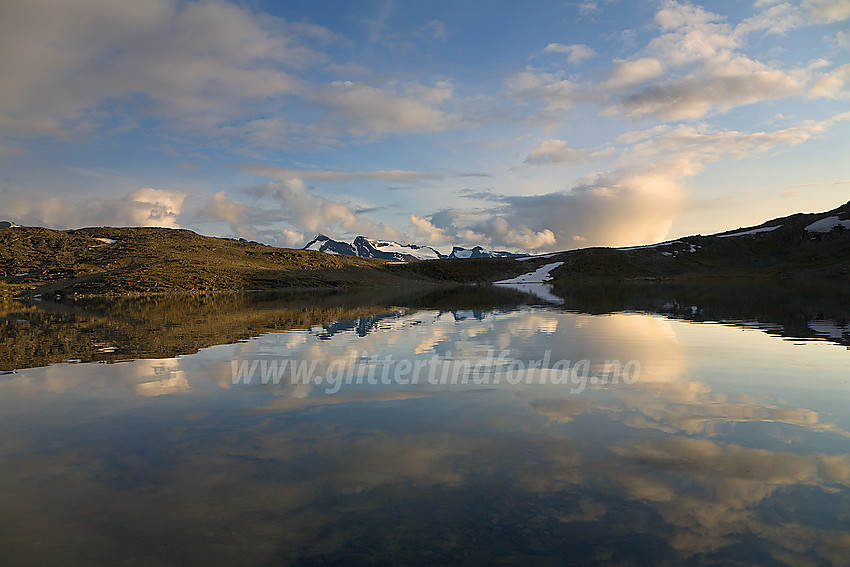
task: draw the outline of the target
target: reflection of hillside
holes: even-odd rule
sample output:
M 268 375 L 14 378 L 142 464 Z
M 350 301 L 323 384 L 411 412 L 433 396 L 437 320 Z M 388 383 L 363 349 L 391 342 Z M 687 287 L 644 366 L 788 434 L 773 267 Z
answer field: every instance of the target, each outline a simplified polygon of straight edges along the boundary
M 110 563 L 113 552 L 85 562 L 92 550 L 114 550 L 138 563 L 158 563 L 160 549 L 177 550 L 184 565 L 840 565 L 848 555 L 847 510 L 850 510 L 850 454 L 847 453 L 846 419 L 842 422 L 812 393 L 782 387 L 783 371 L 796 376 L 799 370 L 770 355 L 769 375 L 760 375 L 750 358 L 798 350 L 804 364 L 821 362 L 824 368 L 847 353 L 826 343 L 799 348 L 759 333 L 738 333 L 715 325 L 691 325 L 654 315 L 619 313 L 607 317 L 551 309 L 510 309 L 513 296 L 489 298 L 503 310 L 458 321 L 468 290 L 440 293 L 442 309 L 410 309 L 406 316 L 381 316 L 385 305 L 428 304 L 424 299 L 324 294 L 219 298 L 222 301 L 191 306 L 183 317 L 200 317 L 200 313 L 261 327 L 244 313 L 313 309 L 314 313 L 358 313 L 347 331 L 323 340 L 313 332 L 271 334 L 227 347 L 167 360 L 138 360 L 118 365 L 66 365 L 24 371 L 0 383 L 0 457 L 14 458 L 16 467 L 0 467 L 0 484 L 6 487 L 0 518 L 6 540 L 38 551 L 40 563 Z M 509 350 L 525 360 L 551 349 L 555 359 L 640 359 L 642 376 L 635 384 L 591 385 L 577 396 L 563 385 L 528 387 L 503 383 L 477 391 L 379 387 L 342 390 L 327 396 L 314 384 L 233 386 L 231 360 L 282 356 L 292 360 L 318 360 L 322 368 L 353 353 L 392 353 L 397 358 L 451 351 L 455 357 L 477 358 L 489 347 Z M 147 304 L 88 306 L 102 317 L 192 325 Z M 714 375 L 742 366 L 754 384 L 743 392 L 724 388 Z M 843 383 L 845 364 L 827 371 L 819 366 L 798 375 L 808 382 L 817 376 L 824 388 L 838 377 Z M 714 365 L 715 352 L 733 339 L 743 348 Z M 50 533 L 49 545 L 35 545 Z M 839 355 L 823 360 L 825 350 Z
M 596 314 L 624 311 L 640 311 L 658 313 L 674 318 L 703 322 L 721 322 L 734 325 L 760 328 L 769 333 L 791 338 L 812 339 L 817 337 L 850 347 L 850 288 L 838 282 L 808 280 L 784 282 L 753 280 L 737 282 L 706 282 L 701 284 L 653 283 L 568 284 L 560 282 L 555 291 L 566 300 L 563 308 Z
M 398 307 L 415 310 L 432 302 L 448 309 L 469 309 L 483 305 L 513 307 L 528 299 L 523 294 L 486 287 L 473 292 L 469 289 L 405 290 L 386 288 L 348 292 L 321 290 L 298 292 L 272 292 L 245 294 L 178 295 L 112 299 L 96 298 L 71 302 L 9 302 L 0 306 L 0 370 L 42 366 L 70 360 L 91 361 L 112 361 L 136 358 L 167 358 L 192 353 L 212 345 L 233 343 L 270 332 L 324 325 L 361 326 L 363 334 L 383 317 L 398 312 Z
M 237 342 L 270 331 L 309 327 L 316 324 L 385 312 L 387 307 L 373 301 L 351 302 L 342 300 L 333 294 L 311 295 L 307 301 L 292 296 L 235 294 L 231 295 L 151 297 L 143 299 L 65 303 L 19 304 L 7 305 L 0 324 L 1 364 L 5 369 L 41 366 L 71 359 L 86 361 L 112 361 L 131 358 L 167 358 L 195 352 L 211 345 Z

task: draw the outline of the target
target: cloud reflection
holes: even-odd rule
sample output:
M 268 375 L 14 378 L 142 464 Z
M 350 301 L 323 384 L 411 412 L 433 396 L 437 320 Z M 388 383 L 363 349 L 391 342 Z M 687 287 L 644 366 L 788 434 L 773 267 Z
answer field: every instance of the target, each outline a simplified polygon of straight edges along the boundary
M 850 502 L 850 454 L 845 452 L 847 433 L 823 398 L 778 386 L 754 373 L 749 394 L 705 377 L 718 368 L 709 327 L 640 314 L 594 316 L 539 309 L 523 309 L 463 318 L 429 309 L 383 322 L 381 330 L 363 335 L 347 330 L 322 339 L 312 330 L 270 334 L 242 343 L 210 348 L 190 357 L 116 364 L 65 365 L 21 371 L 0 384 L 0 460 L 15 464 L 0 469 L 0 524 L 12 527 L 0 536 L 0 551 L 21 559 L 26 545 L 42 563 L 109 561 L 117 555 L 144 563 L 177 559 L 189 563 L 293 564 L 302 559 L 323 557 L 331 564 L 342 564 L 368 549 L 370 560 L 403 563 L 431 553 L 457 563 L 469 549 L 489 549 L 488 562 L 507 560 L 518 550 L 532 562 L 554 557 L 568 545 L 576 561 L 616 562 L 641 549 L 671 563 L 732 560 L 744 545 L 762 562 L 840 562 L 850 548 L 843 511 Z M 230 359 L 263 356 L 319 360 L 322 367 L 360 352 L 475 358 L 494 348 L 510 350 L 515 358 L 532 359 L 551 349 L 553 358 L 590 359 L 597 370 L 609 359 L 641 360 L 641 377 L 635 384 L 591 385 L 579 396 L 558 385 L 441 386 L 361 387 L 326 396 L 313 385 L 232 386 Z M 797 347 L 775 338 L 745 333 L 735 338 L 758 350 L 764 338 L 788 350 Z M 821 352 L 808 346 L 794 356 L 816 360 Z M 32 541 L 54 533 L 50 544 L 33 549 Z M 782 359 L 776 359 L 770 379 L 784 372 Z M 723 363 L 747 368 L 748 360 L 738 357 Z M 814 517 L 811 502 L 824 502 Z

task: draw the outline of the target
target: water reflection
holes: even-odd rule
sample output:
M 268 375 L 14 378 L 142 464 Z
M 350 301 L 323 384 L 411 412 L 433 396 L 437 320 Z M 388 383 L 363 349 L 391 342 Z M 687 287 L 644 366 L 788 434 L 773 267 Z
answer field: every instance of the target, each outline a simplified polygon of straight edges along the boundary
M 487 309 L 480 296 L 463 297 L 439 289 L 429 298 L 406 297 L 371 303 L 350 321 L 302 320 L 300 328 L 264 333 L 249 340 L 206 347 L 195 354 L 108 364 L 62 364 L 21 370 L 0 380 L 0 556 L 10 564 L 78 564 L 413 565 L 724 564 L 841 564 L 850 549 L 849 353 L 838 341 L 793 343 L 756 329 L 696 323 L 675 316 L 588 309 L 581 312 L 526 305 L 517 296 Z M 640 377 L 633 383 L 588 383 L 580 393 L 570 393 L 571 384 L 541 383 L 539 368 L 514 383 L 353 383 L 327 395 L 324 383 L 233 383 L 233 361 L 267 360 L 314 361 L 320 371 L 354 356 L 365 373 L 374 354 L 444 364 L 487 357 L 489 351 L 508 351 L 504 364 L 541 358 L 587 360 L 595 376 L 609 360 L 640 360 Z M 322 298 L 329 309 L 345 305 L 342 297 Z M 261 308 L 279 317 L 279 303 Z

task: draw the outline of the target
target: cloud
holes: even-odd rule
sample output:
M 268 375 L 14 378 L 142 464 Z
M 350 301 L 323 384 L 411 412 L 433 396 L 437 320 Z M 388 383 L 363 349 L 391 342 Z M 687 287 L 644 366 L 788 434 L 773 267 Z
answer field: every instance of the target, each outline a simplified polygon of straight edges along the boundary
M 802 94 L 806 91 L 808 75 L 805 70 L 788 70 L 776 68 L 748 57 L 740 51 L 744 34 L 759 30 L 766 30 L 778 33 L 796 25 L 796 19 L 789 9 L 772 7 L 755 19 L 746 20 L 736 29 L 723 22 L 721 17 L 706 11 L 702 7 L 667 2 L 654 18 L 663 33 L 650 41 L 646 48 L 633 59 L 615 62 L 605 84 L 611 88 L 615 104 L 607 106 L 606 114 L 622 114 L 632 117 L 650 116 L 658 119 L 675 121 L 701 118 L 715 111 L 725 111 L 734 107 L 772 99 Z
M 811 90 L 811 95 L 816 97 L 837 98 L 850 94 L 850 68 L 850 64 L 845 64 L 825 74 L 816 81 Z
M 198 210 L 198 215 L 202 218 L 227 221 L 234 233 L 243 238 L 253 238 L 257 231 L 252 227 L 248 227 L 249 208 L 246 204 L 237 203 L 226 197 L 226 191 L 219 191 Z
M 566 45 L 558 43 L 550 43 L 543 49 L 544 53 L 553 54 L 566 54 L 568 63 L 576 64 L 580 63 L 595 56 L 596 52 L 591 48 L 582 44 L 578 44 Z
M 438 82 L 433 88 L 416 83 L 406 85 L 401 92 L 389 87 L 380 88 L 364 83 L 348 81 L 330 83 L 310 100 L 325 112 L 323 127 L 332 132 L 340 132 L 357 137 L 368 137 L 394 133 L 441 131 L 458 126 L 459 116 L 446 114 L 437 107 L 452 98 L 452 85 L 445 81 Z
M 187 194 L 179 191 L 148 188 L 141 188 L 120 199 L 89 198 L 77 201 L 66 201 L 56 197 L 41 199 L 25 195 L 13 196 L 5 207 L 7 214 L 21 224 L 64 229 L 92 226 L 153 226 L 179 228 L 178 220 Z
M 699 26 L 703 24 L 720 20 L 721 18 L 704 10 L 701 6 L 694 6 L 686 4 L 682 4 L 672 1 L 668 1 L 662 9 L 657 12 L 654 19 L 657 24 L 664 30 L 669 30 L 692 26 Z
M 293 72 L 325 61 L 325 55 L 311 45 L 322 45 L 332 40 L 334 35 L 319 26 L 292 24 L 268 15 L 256 15 L 246 8 L 218 2 L 178 2 L 171 0 L 141 0 L 130 2 L 36 0 L 5 5 L 0 20 L 0 73 L 4 78 L 4 87 L 0 93 L 0 125 L 8 134 L 22 136 L 57 135 L 90 130 L 111 119 L 167 118 L 172 124 L 190 128 L 220 124 L 246 115 L 245 102 L 256 102 L 304 91 L 302 82 Z M 126 105 L 131 105 L 135 118 L 124 118 Z
M 580 14 L 585 15 L 589 15 L 600 11 L 597 2 L 593 1 L 583 1 L 578 4 Z
M 759 31 L 763 31 L 769 34 L 784 35 L 787 31 L 805 24 L 806 19 L 798 7 L 784 2 L 776 5 L 772 6 L 753 16 L 744 20 L 735 27 L 735 33 L 740 35 L 747 34 Z
M 500 217 L 501 227 L 518 226 L 529 232 L 546 235 L 533 247 L 548 250 L 569 249 L 591 245 L 619 245 L 629 243 L 657 242 L 664 239 L 680 206 L 684 191 L 676 177 L 680 173 L 671 168 L 647 172 L 628 171 L 599 175 L 585 184 L 576 186 L 567 191 L 539 195 L 503 197 L 508 208 Z M 491 230 L 496 226 L 492 220 L 487 226 L 476 225 L 476 229 L 495 239 L 503 238 L 502 232 Z M 517 239 L 511 239 L 518 247 Z M 500 241 L 510 244 L 508 239 Z
M 279 238 L 274 239 L 287 246 L 294 247 L 299 247 L 307 242 L 307 237 L 302 233 L 291 229 L 285 228 L 279 231 Z
M 446 28 L 445 23 L 439 20 L 431 20 L 425 25 L 425 29 L 426 29 L 432 33 L 434 39 L 445 41 L 448 37 L 448 33 Z
M 685 180 L 701 172 L 708 163 L 724 160 L 739 160 L 767 152 L 779 147 L 798 145 L 823 132 L 839 121 L 850 120 L 850 113 L 843 113 L 819 122 L 805 122 L 799 125 L 769 132 L 713 131 L 688 125 L 671 128 L 664 126 L 625 134 L 623 140 L 632 147 L 622 148 L 612 170 L 590 175 L 566 190 L 526 196 L 485 195 L 494 205 L 483 213 L 491 218 L 471 224 L 467 227 L 493 244 L 541 249 L 547 251 L 592 246 L 616 246 L 664 241 L 685 200 Z
M 282 180 L 300 179 L 305 181 L 352 182 L 374 180 L 397 182 L 408 182 L 443 178 L 442 174 L 424 172 L 400 170 L 387 170 L 343 172 L 339 171 L 319 170 L 289 169 L 269 164 L 259 163 L 249 163 L 238 166 L 241 170 L 254 175 Z
M 850 3 L 845 0 L 804 0 L 803 6 L 814 20 L 820 23 L 832 23 L 841 22 L 850 19 Z
M 432 222 L 425 218 L 420 216 L 411 214 L 409 218 L 416 235 L 423 237 L 428 244 L 446 244 L 455 242 L 456 238 L 455 234 L 446 230 L 446 229 L 435 226 Z
M 511 223 L 503 217 L 495 217 L 487 221 L 477 224 L 470 228 L 475 232 L 482 234 L 495 244 L 501 244 L 511 247 L 527 250 L 533 250 L 550 247 L 556 243 L 556 238 L 552 231 L 547 228 L 537 231 L 520 224 Z
M 270 212 L 279 221 L 288 222 L 298 230 L 313 234 L 321 232 L 348 234 L 362 234 L 380 238 L 397 239 L 402 235 L 395 229 L 374 223 L 357 213 L 356 208 L 347 203 L 336 202 L 312 193 L 309 187 L 300 179 L 291 179 L 283 181 L 270 183 L 250 189 L 248 193 L 256 197 L 270 197 L 280 204 L 281 210 Z
M 542 105 L 542 110 L 538 118 L 547 121 L 559 116 L 577 101 L 577 85 L 555 73 L 549 73 L 531 69 L 513 75 L 506 82 L 508 92 L 521 106 Z
M 642 58 L 632 61 L 616 61 L 609 73 L 609 78 L 606 84 L 611 86 L 620 87 L 631 86 L 660 77 L 663 73 L 663 68 L 661 63 L 658 59 L 652 58 Z
M 524 162 L 531 165 L 549 165 L 572 164 L 578 163 L 582 161 L 584 156 L 582 151 L 572 148 L 563 140 L 554 139 L 543 141 L 533 150 L 529 153 Z

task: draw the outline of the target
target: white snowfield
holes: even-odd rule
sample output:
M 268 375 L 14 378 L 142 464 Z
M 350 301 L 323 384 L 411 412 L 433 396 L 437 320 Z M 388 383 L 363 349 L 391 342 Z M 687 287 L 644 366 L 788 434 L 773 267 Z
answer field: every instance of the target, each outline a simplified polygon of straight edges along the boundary
M 563 262 L 554 262 L 556 263 L 547 264 L 534 271 L 510 279 L 493 282 L 496 284 L 527 284 L 544 283 L 552 280 L 551 271 L 560 266 L 563 265 Z
M 628 247 L 618 248 L 615 250 L 622 251 L 629 251 L 643 249 L 649 249 L 658 247 L 663 246 L 677 244 L 685 244 L 684 242 L 676 240 L 677 241 L 668 241 L 655 244 L 643 245 Z
M 97 245 L 87 247 L 90 249 L 93 249 L 113 244 L 117 241 L 114 239 L 99 237 L 95 237 L 95 240 L 97 240 L 102 243 Z
M 523 261 L 542 258 L 547 259 L 560 254 L 560 252 L 553 253 L 542 255 L 534 255 L 514 258 L 518 261 Z
M 423 247 L 415 249 L 410 246 L 405 246 L 395 242 L 383 241 L 370 241 L 372 245 L 379 250 L 385 252 L 409 255 L 421 260 L 440 259 L 440 256 L 433 250 L 429 248 Z
M 745 236 L 760 233 L 766 232 L 770 232 L 777 229 L 783 225 L 778 225 L 776 226 L 759 228 L 746 231 L 729 234 L 721 235 L 717 235 L 718 238 L 724 238 Z
M 456 252 L 455 255 L 458 258 L 468 258 L 473 254 L 473 250 L 471 249 L 467 249 L 469 250 L 461 250 Z
M 846 324 L 841 324 L 831 320 L 816 320 L 808 323 L 809 328 L 817 333 L 825 335 L 833 339 L 842 339 L 845 334 L 850 334 L 850 327 Z
M 850 220 L 841 221 L 838 216 L 832 216 L 817 221 L 805 227 L 805 231 L 810 232 L 825 233 L 829 232 L 839 225 L 846 229 L 850 230 Z
M 530 294 L 550 303 L 563 304 L 564 300 L 551 292 L 551 284 L 545 283 L 524 283 L 520 284 L 512 283 L 497 283 L 497 285 Z

